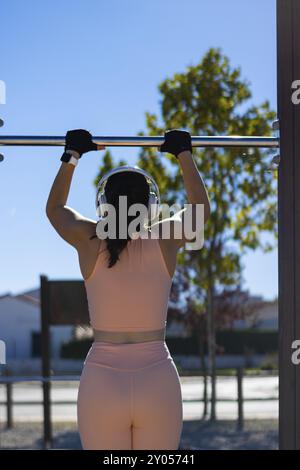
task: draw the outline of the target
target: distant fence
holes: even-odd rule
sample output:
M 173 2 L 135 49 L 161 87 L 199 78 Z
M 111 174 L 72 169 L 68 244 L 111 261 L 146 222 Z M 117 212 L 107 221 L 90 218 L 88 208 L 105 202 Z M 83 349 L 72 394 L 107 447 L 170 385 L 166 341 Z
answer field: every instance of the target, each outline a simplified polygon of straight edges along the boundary
M 52 376 L 48 378 L 41 376 L 27 377 L 5 376 L 0 376 L 0 385 L 4 386 L 6 390 L 6 398 L 4 401 L 0 401 L 0 405 L 6 407 L 6 428 L 9 429 L 13 428 L 14 423 L 13 416 L 13 410 L 14 406 L 39 405 L 45 406 L 45 402 L 36 400 L 32 401 L 17 401 L 13 400 L 13 388 L 14 384 L 24 382 L 28 383 L 33 382 L 39 382 L 42 386 L 45 382 L 49 383 L 58 382 L 71 382 L 75 381 L 79 382 L 81 376 Z M 268 400 L 276 400 L 278 399 L 273 397 L 261 398 L 252 398 L 250 399 L 244 398 L 243 389 L 243 379 L 245 375 L 245 372 L 243 368 L 236 368 L 237 394 L 235 398 L 222 398 L 221 401 L 232 402 L 237 402 L 237 429 L 242 430 L 244 426 L 244 405 L 245 401 Z M 51 400 L 49 405 L 75 405 L 77 402 L 73 400 L 65 401 L 67 400 Z M 203 402 L 203 396 L 195 401 L 199 402 Z M 44 435 L 44 443 L 46 447 L 47 440 Z

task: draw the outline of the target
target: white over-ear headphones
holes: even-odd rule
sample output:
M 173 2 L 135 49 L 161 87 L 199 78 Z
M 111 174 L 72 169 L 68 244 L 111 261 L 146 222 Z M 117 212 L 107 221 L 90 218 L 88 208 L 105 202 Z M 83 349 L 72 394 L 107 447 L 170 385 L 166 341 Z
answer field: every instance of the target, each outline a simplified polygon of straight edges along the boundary
M 154 179 L 149 173 L 135 165 L 136 166 L 121 166 L 117 168 L 111 170 L 104 174 L 100 180 L 97 187 L 96 194 L 96 213 L 99 218 L 104 217 L 106 211 L 104 205 L 107 204 L 107 201 L 105 193 L 105 186 L 110 176 L 117 173 L 126 172 L 134 172 L 142 174 L 145 178 L 149 186 L 149 191 L 148 212 L 149 220 L 153 220 L 158 217 L 159 213 L 160 203 L 160 195 L 158 187 Z

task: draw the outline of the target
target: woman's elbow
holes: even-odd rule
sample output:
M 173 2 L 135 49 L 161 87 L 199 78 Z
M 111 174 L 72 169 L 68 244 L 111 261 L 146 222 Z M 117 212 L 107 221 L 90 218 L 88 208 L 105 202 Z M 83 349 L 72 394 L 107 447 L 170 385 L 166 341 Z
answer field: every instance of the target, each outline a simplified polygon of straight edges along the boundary
M 55 210 L 56 206 L 55 206 L 48 201 L 47 201 L 45 209 L 45 212 L 49 220 L 50 218 L 51 220 L 51 216 L 52 217 Z
M 204 211 L 204 222 L 205 224 L 208 220 L 210 216 L 211 212 L 210 204 L 209 202 L 205 204 Z

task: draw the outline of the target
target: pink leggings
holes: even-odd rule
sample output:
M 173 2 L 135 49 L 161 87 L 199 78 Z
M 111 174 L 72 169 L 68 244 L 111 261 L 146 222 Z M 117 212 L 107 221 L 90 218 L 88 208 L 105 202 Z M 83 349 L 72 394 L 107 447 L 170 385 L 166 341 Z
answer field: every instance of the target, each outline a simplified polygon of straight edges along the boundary
M 94 342 L 86 358 L 81 376 L 78 394 L 78 426 L 83 449 L 98 450 L 127 450 L 150 449 L 177 450 L 179 446 L 183 419 L 181 386 L 177 369 L 164 340 L 139 343 L 115 344 L 104 342 Z

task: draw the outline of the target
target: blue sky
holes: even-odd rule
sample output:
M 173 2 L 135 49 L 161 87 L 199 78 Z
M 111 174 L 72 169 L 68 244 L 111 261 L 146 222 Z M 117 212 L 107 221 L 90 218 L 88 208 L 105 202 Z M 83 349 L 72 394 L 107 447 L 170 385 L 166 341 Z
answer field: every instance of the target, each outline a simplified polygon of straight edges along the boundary
M 236 0 L 150 0 L 43 0 L 11 0 L 1 3 L 0 12 L 0 79 L 6 81 L 7 91 L 6 105 L 0 105 L 0 115 L 5 122 L 1 134 L 64 135 L 68 129 L 83 127 L 98 135 L 136 135 L 138 131 L 145 130 L 145 111 L 159 113 L 159 95 L 157 87 L 161 81 L 177 72 L 183 72 L 188 65 L 197 64 L 209 47 L 219 47 L 229 56 L 233 66 L 241 66 L 243 76 L 250 81 L 253 96 L 252 102 L 258 104 L 267 98 L 276 111 L 276 33 L 275 0 L 253 0 L 247 3 Z M 40 273 L 56 279 L 81 278 L 76 251 L 56 234 L 45 215 L 45 205 L 51 185 L 60 165 L 61 148 L 16 148 L 1 148 L 6 158 L 0 165 L 1 266 L 0 281 L 0 295 L 7 292 L 18 293 L 38 286 Z M 251 252 L 243 258 L 245 285 L 252 293 L 274 298 L 277 294 L 277 252 L 266 255 Z M 92 152 L 83 158 L 76 169 L 67 204 L 95 220 L 93 180 L 101 163 L 101 153 Z M 125 157 L 130 165 L 136 162 L 137 149 L 113 149 L 114 157 Z

